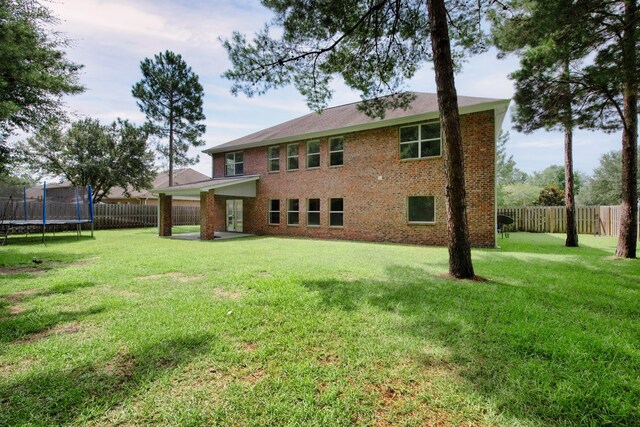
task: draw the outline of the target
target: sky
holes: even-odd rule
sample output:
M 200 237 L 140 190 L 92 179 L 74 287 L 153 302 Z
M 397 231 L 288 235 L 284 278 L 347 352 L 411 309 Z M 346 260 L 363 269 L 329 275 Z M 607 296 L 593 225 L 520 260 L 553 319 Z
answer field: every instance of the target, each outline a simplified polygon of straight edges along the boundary
M 197 155 L 203 149 L 223 143 L 308 113 L 304 98 L 292 87 L 275 90 L 259 97 L 234 96 L 230 94 L 231 82 L 220 76 L 231 64 L 219 39 L 229 37 L 235 29 L 251 36 L 273 17 L 258 1 L 243 0 L 50 0 L 49 7 L 60 20 L 56 28 L 72 41 L 66 51 L 69 59 L 85 66 L 80 75 L 81 83 L 86 86 L 86 92 L 65 99 L 68 110 L 80 117 L 93 117 L 107 123 L 119 117 L 142 124 L 145 119 L 131 94 L 131 87 L 142 78 L 139 66 L 143 59 L 167 50 L 179 53 L 197 75 L 204 88 L 204 111 L 206 118 L 205 147 L 191 149 L 190 154 Z M 496 59 L 496 51 L 489 52 L 470 58 L 456 77 L 458 95 L 497 98 L 512 98 L 513 86 L 507 75 L 518 67 L 518 58 Z M 528 173 L 543 169 L 552 164 L 564 164 L 563 133 L 540 131 L 525 136 L 512 129 L 509 112 L 502 129 L 511 133 L 506 152 L 513 156 L 518 168 Z M 603 153 L 620 149 L 621 133 L 607 134 L 600 132 L 576 131 L 574 135 L 574 169 L 590 175 Z M 408 90 L 435 93 L 434 73 L 431 64 L 426 64 L 406 86 Z M 360 96 L 338 79 L 331 83 L 334 93 L 330 107 L 360 100 Z M 209 156 L 202 154 L 195 169 L 210 176 L 211 164 Z

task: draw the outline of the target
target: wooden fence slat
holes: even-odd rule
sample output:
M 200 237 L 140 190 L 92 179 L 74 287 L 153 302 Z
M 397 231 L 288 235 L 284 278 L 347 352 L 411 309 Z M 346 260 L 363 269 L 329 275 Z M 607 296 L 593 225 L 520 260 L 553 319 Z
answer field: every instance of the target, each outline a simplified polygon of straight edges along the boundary
M 526 206 L 520 207 L 498 207 L 498 214 L 506 215 L 515 220 L 511 229 L 517 231 L 566 233 L 566 208 L 562 206 L 556 207 Z M 591 234 L 598 233 L 602 235 L 617 237 L 620 229 L 620 206 L 578 206 L 576 210 L 576 222 L 578 233 L 583 234 Z M 638 221 L 640 222 L 640 207 Z

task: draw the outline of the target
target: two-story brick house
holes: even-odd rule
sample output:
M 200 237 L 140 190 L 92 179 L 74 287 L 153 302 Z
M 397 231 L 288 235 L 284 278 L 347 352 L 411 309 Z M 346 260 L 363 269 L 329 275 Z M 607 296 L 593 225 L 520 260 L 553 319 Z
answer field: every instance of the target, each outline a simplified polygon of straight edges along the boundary
M 354 103 L 326 109 L 320 114 L 312 113 L 206 150 L 212 158 L 212 179 L 161 190 L 161 235 L 170 235 L 170 195 L 201 195 L 201 239 L 212 239 L 214 231 L 235 231 L 256 234 L 442 245 L 446 245 L 445 180 L 436 94 L 416 93 L 416 97 L 409 108 L 388 111 L 384 119 L 373 119 L 360 112 Z M 496 198 L 495 193 L 495 158 L 496 138 L 508 106 L 509 100 L 459 97 L 462 136 L 464 145 L 469 227 L 472 246 L 495 247 Z

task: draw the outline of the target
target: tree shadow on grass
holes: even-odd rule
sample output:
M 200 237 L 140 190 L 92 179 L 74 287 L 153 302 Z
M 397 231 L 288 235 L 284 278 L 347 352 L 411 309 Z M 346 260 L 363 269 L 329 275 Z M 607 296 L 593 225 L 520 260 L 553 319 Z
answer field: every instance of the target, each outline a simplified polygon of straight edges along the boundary
M 40 298 L 60 294 L 67 294 L 83 288 L 94 286 L 96 283 L 81 280 L 69 281 L 53 286 L 48 289 L 31 289 L 24 291 L 20 291 L 0 297 L 0 344 L 11 342 L 28 340 L 29 336 L 36 334 L 45 335 L 47 331 L 52 331 L 59 324 L 80 320 L 85 317 L 100 313 L 105 309 L 101 307 L 93 307 L 86 310 L 74 311 L 60 311 L 56 313 L 44 313 L 40 311 L 31 309 L 22 309 L 22 304 Z
M 421 269 L 396 265 L 387 267 L 388 281 L 359 280 L 328 280 L 303 282 L 304 286 L 318 293 L 323 303 L 329 307 L 352 312 L 365 305 L 400 316 L 404 326 L 397 332 L 430 341 L 450 351 L 450 359 L 445 362 L 456 364 L 473 389 L 495 404 L 497 412 L 519 419 L 547 425 L 639 425 L 640 419 L 637 404 L 640 399 L 640 354 L 629 350 L 629 346 L 637 348 L 640 329 L 623 331 L 629 320 L 618 316 L 615 306 L 607 309 L 596 295 L 593 302 L 588 295 L 580 295 L 581 305 L 565 293 L 556 294 L 533 286 L 514 286 L 505 281 L 472 282 L 451 280 L 429 274 Z M 441 362 L 417 351 L 411 358 L 426 367 Z
M 132 396 L 147 389 L 148 385 L 160 377 L 176 369 L 207 349 L 212 337 L 207 335 L 196 335 L 168 339 L 152 343 L 135 351 L 117 355 L 111 360 L 106 362 L 80 365 L 72 368 L 47 371 L 36 371 L 32 374 L 14 381 L 0 382 L 0 425 L 59 425 L 69 423 L 82 423 L 102 416 L 108 411 Z
M 499 237 L 497 243 L 500 248 L 500 252 L 548 254 L 567 255 L 594 256 L 614 256 L 614 250 L 609 251 L 604 249 L 591 246 L 583 241 L 579 241 L 579 247 L 569 247 L 565 246 L 566 236 L 561 234 L 535 233 L 527 232 L 512 233 L 508 238 Z

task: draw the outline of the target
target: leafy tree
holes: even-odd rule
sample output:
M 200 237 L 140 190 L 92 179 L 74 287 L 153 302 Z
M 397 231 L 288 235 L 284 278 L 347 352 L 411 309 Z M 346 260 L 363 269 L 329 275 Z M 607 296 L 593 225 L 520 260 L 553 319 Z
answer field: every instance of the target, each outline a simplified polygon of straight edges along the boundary
M 137 100 L 137 104 L 142 112 L 147 116 L 148 124 L 151 133 L 161 139 L 168 138 L 168 144 L 157 142 L 157 149 L 162 156 L 168 159 L 169 167 L 169 187 L 173 186 L 173 172 L 174 166 L 188 166 L 198 162 L 199 156 L 192 158 L 188 156 L 188 149 L 192 146 L 196 148 L 205 144 L 201 138 L 207 128 L 201 122 L 206 119 L 202 109 L 203 101 L 203 89 L 198 77 L 186 63 L 181 56 L 170 51 L 155 55 L 153 60 L 146 58 L 142 61 L 140 67 L 144 78 L 133 86 L 132 93 Z
M 63 115 L 61 108 L 63 95 L 81 93 L 85 89 L 78 82 L 78 72 L 81 66 L 68 60 L 63 49 L 68 44 L 59 34 L 51 30 L 50 26 L 56 22 L 50 11 L 35 0 L 1 0 L 0 5 L 0 169 L 7 164 L 8 154 L 6 139 L 16 127 L 27 132 Z
M 497 140 L 496 153 L 496 165 L 497 187 L 497 202 L 499 206 L 507 206 L 507 198 L 506 187 L 516 183 L 525 183 L 529 175 L 517 168 L 512 155 L 507 157 L 506 149 L 506 145 L 509 139 L 509 132 L 504 133 L 501 131 Z
M 538 198 L 534 203 L 535 205 L 542 206 L 564 206 L 565 198 L 564 191 L 559 188 L 556 184 L 552 184 L 544 188 L 540 192 Z
M 407 106 L 412 97 L 403 91 L 404 80 L 413 77 L 424 61 L 433 61 L 435 72 L 443 142 L 446 177 L 447 221 L 449 240 L 449 273 L 455 277 L 470 278 L 474 275 L 471 257 L 466 211 L 466 195 L 464 183 L 464 160 L 454 76 L 454 59 L 484 49 L 480 23 L 485 3 L 492 6 L 494 2 L 429 0 L 425 3 L 413 0 L 315 0 L 307 2 L 292 0 L 263 0 L 263 4 L 274 12 L 275 18 L 249 42 L 243 34 L 235 32 L 230 39 L 223 42 L 233 65 L 223 76 L 233 81 L 232 93 L 242 92 L 250 96 L 263 93 L 272 88 L 293 84 L 306 98 L 310 109 L 320 110 L 326 106 L 331 96 L 329 85 L 333 76 L 340 75 L 346 84 L 362 93 L 361 109 L 369 115 L 383 117 L 386 109 Z M 272 37 L 269 30 L 277 26 L 280 37 Z
M 541 171 L 536 171 L 532 173 L 529 179 L 530 183 L 541 187 L 545 187 L 554 184 L 563 191 L 566 190 L 565 167 L 558 165 L 552 165 Z M 579 195 L 582 184 L 586 179 L 586 175 L 581 172 L 574 172 L 573 176 L 574 190 L 575 194 Z
M 622 152 L 619 150 L 603 154 L 598 165 L 594 170 L 593 176 L 587 180 L 579 197 L 579 201 L 583 204 L 588 205 L 618 205 L 621 203 L 622 191 L 621 181 L 622 171 Z M 640 179 L 637 178 L 639 186 L 640 184 Z M 638 161 L 638 167 L 640 167 L 640 161 Z
M 502 197 L 499 204 L 501 206 L 526 206 L 533 205 L 538 198 L 542 188 L 528 183 L 512 183 L 504 186 L 502 190 Z
M 155 175 L 153 154 L 147 147 L 148 136 L 145 130 L 126 121 L 118 120 L 107 126 L 101 125 L 97 120 L 85 119 L 73 123 L 68 130 L 63 130 L 56 126 L 47 126 L 40 129 L 36 134 L 19 145 L 19 151 L 24 160 L 34 172 L 62 177 L 76 186 L 92 185 L 94 202 L 98 202 L 114 187 L 118 186 L 126 189 L 129 185 L 137 190 L 151 187 Z
M 498 185 L 506 185 L 516 183 L 523 183 L 527 181 L 528 175 L 516 167 L 516 163 L 513 159 L 513 155 L 507 156 L 506 149 L 506 145 L 509 140 L 509 133 L 501 131 L 497 140 L 496 155 L 496 166 Z

